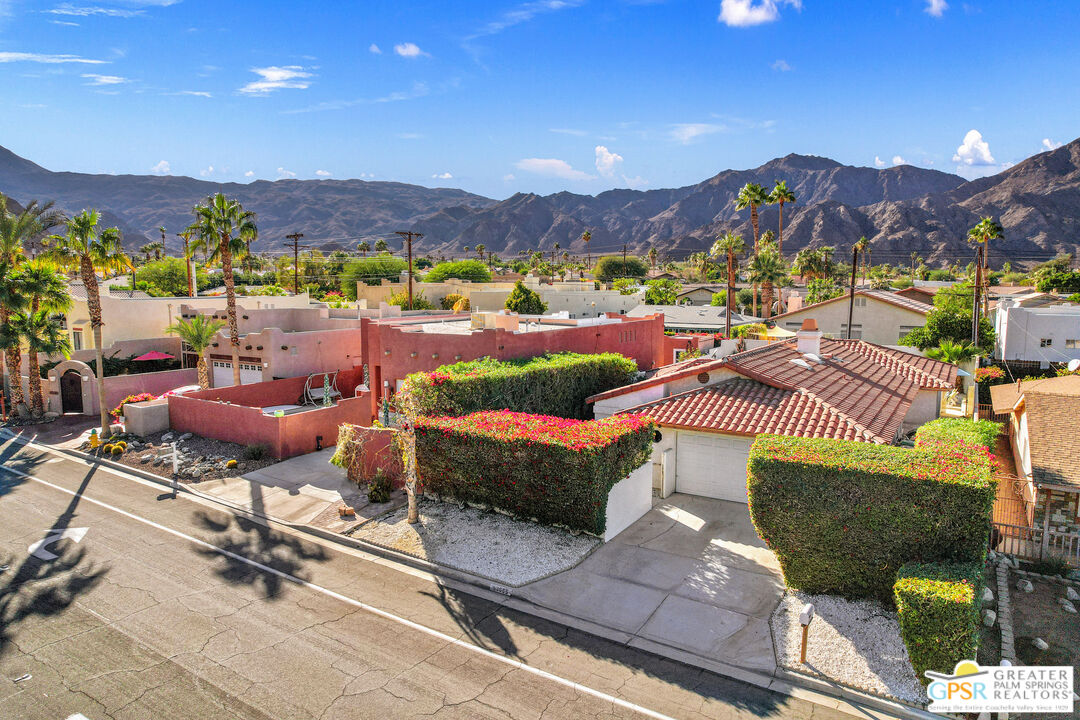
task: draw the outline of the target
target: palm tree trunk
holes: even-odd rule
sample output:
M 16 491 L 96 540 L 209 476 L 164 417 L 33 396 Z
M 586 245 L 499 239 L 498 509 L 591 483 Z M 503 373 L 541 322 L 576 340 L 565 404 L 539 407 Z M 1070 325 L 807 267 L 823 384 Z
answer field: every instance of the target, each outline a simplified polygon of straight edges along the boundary
M 209 376 L 206 361 L 201 353 L 197 361 L 198 383 L 201 389 L 205 389 L 209 388 Z
M 40 368 L 38 360 L 37 353 L 31 350 L 28 354 L 28 383 L 30 398 L 31 414 L 35 417 L 40 417 L 44 412 L 44 403 L 41 388 Z
M 779 200 L 779 221 L 778 244 L 778 251 L 783 258 L 782 248 L 783 238 L 783 208 L 784 204 L 783 200 Z
M 773 297 L 773 286 L 771 282 L 765 282 L 762 284 L 763 302 L 763 317 L 768 320 L 771 316 L 771 308 Z
M 754 252 L 757 256 L 759 241 L 759 227 L 757 206 L 751 203 L 751 217 L 754 236 Z M 753 315 L 757 317 L 757 307 L 758 285 L 755 281 L 752 288 L 753 290 Z
M 229 326 L 234 385 L 241 385 L 239 362 L 239 338 L 231 252 L 228 246 L 229 237 L 223 237 L 221 241 L 221 254 L 223 273 L 226 291 L 228 321 Z
M 101 427 L 101 438 L 104 439 L 110 436 L 110 422 L 105 393 L 102 339 L 102 330 L 103 322 L 98 283 L 92 261 L 88 255 L 83 255 L 80 262 L 80 274 L 87 292 L 87 302 L 94 339 L 96 363 L 96 376 Z
M 729 338 L 731 338 L 732 309 L 735 301 L 735 281 L 733 252 L 729 250 L 727 260 L 727 280 L 728 288 L 727 293 L 725 335 Z
M 11 405 L 8 412 L 13 412 L 18 405 L 24 403 L 25 400 L 21 384 L 21 350 L 18 346 L 5 349 L 5 358 L 9 387 L 9 398 Z M 9 322 L 11 312 L 6 308 L 0 308 L 0 324 L 5 324 Z

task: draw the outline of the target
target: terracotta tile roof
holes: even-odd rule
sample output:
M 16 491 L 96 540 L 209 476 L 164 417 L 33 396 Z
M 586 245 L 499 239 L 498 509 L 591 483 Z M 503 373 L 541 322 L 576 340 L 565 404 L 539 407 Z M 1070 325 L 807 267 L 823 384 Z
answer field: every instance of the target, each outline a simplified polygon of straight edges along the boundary
M 850 418 L 808 392 L 771 387 L 753 380 L 740 378 L 725 381 L 715 385 L 686 392 L 628 409 L 622 412 L 648 415 L 662 425 L 721 433 L 752 436 L 761 433 L 772 433 L 807 437 L 886 442 L 860 426 Z
M 1036 483 L 1080 487 L 1080 376 L 1073 375 L 1020 384 L 1028 422 L 1029 448 L 1033 476 Z
M 933 310 L 933 306 L 910 297 L 889 291 L 863 289 L 865 290 L 856 290 L 856 296 L 863 296 L 876 299 L 896 306 L 924 314 L 928 313 Z M 840 296 L 820 302 L 803 306 L 795 310 L 772 316 L 773 321 L 794 315 L 803 313 L 808 310 L 832 303 L 849 301 L 850 295 L 846 293 Z
M 660 367 L 651 372 L 646 379 L 630 384 L 599 393 L 586 399 L 586 403 L 591 403 L 618 396 L 675 380 L 687 376 L 694 375 L 724 366 L 725 360 L 716 360 L 705 357 L 699 357 L 688 360 Z

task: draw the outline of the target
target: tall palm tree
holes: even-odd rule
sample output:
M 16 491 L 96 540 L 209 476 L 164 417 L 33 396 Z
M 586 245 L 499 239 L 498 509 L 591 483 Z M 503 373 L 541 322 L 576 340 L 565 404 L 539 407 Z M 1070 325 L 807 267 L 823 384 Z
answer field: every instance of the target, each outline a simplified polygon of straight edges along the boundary
M 736 256 L 742 254 L 745 250 L 745 244 L 741 236 L 728 232 L 718 238 L 711 248 L 711 255 L 718 257 L 722 255 L 726 256 L 727 264 L 727 292 L 726 313 L 725 334 L 731 338 L 731 317 L 735 301 L 735 293 L 736 271 L 737 267 Z
M 655 269 L 658 253 L 655 247 L 650 247 L 647 253 L 647 257 L 650 265 L 650 269 Z
M 210 345 L 214 337 L 225 324 L 224 321 L 214 319 L 208 315 L 197 313 L 192 319 L 177 319 L 175 323 L 166 328 L 167 333 L 178 335 L 182 341 L 191 347 L 194 352 L 198 354 L 197 366 L 198 374 L 198 384 L 204 389 L 209 387 L 209 375 L 204 355 L 205 351 Z
M 778 180 L 768 198 L 769 204 L 778 204 L 779 208 L 779 212 L 778 243 L 777 248 L 779 253 L 783 256 L 782 248 L 783 236 L 783 211 L 785 203 L 795 203 L 796 197 L 792 191 L 786 186 L 786 181 Z
M 990 241 L 1003 239 L 1003 227 L 990 216 L 985 216 L 978 223 L 968 231 L 968 243 L 983 245 L 983 256 L 982 279 L 987 291 L 989 286 L 989 249 Z M 989 292 L 983 292 L 983 315 L 988 314 L 989 304 Z
M 917 266 L 922 264 L 924 260 L 918 253 L 913 251 L 910 256 L 910 277 L 912 284 L 914 284 L 916 271 Z
M 88 307 L 95 346 L 98 395 L 102 439 L 110 436 L 109 415 L 105 400 L 104 371 L 102 337 L 103 322 L 99 288 L 96 274 L 99 270 L 104 274 L 114 271 L 119 271 L 131 266 L 131 261 L 123 252 L 120 231 L 115 227 L 98 230 L 99 213 L 95 210 L 85 210 L 66 222 L 64 235 L 50 235 L 47 255 L 64 267 L 76 267 L 86 290 Z
M 854 247 L 859 253 L 862 259 L 862 268 L 863 284 L 865 285 L 867 280 L 868 260 L 870 249 L 870 244 L 868 240 L 864 235 L 854 244 Z
M 771 315 L 774 287 L 782 282 L 787 275 L 785 264 L 774 244 L 768 243 L 762 245 L 748 265 L 748 275 L 753 282 L 762 286 L 763 316 L 767 320 Z
M 477 244 L 474 249 L 479 259 L 483 262 L 484 254 L 486 247 L 484 244 Z
M 366 258 L 367 253 L 371 250 L 370 244 L 366 241 L 360 241 L 357 246 L 357 250 Z
M 196 286 L 195 280 L 193 277 L 191 256 L 189 252 L 189 244 L 192 233 L 186 229 L 176 234 L 180 237 L 183 243 L 182 250 L 182 257 L 184 258 L 187 282 L 188 296 L 192 298 L 195 294 Z
M 581 234 L 581 239 L 585 245 L 587 252 L 587 263 L 591 271 L 592 267 L 591 262 L 591 253 L 589 250 L 589 245 L 592 236 L 590 230 L 586 230 Z
M 234 385 L 241 385 L 239 361 L 239 336 L 237 318 L 235 288 L 232 263 L 234 257 L 242 257 L 257 238 L 257 231 L 254 212 L 244 210 L 239 201 L 227 199 L 223 193 L 218 193 L 194 208 L 196 220 L 189 228 L 196 234 L 193 249 L 202 249 L 212 261 L 220 261 L 223 269 L 232 360 Z
M 54 266 L 39 258 L 27 262 L 11 279 L 17 291 L 26 301 L 25 309 L 19 314 L 20 320 L 14 324 L 21 340 L 26 340 L 22 335 L 19 324 L 32 320 L 39 311 L 43 311 L 59 324 L 59 319 L 54 315 L 67 312 L 71 306 L 71 299 L 66 281 L 56 270 Z M 37 355 L 31 351 L 28 362 L 31 396 L 31 411 L 36 417 L 45 411 L 41 394 Z M 39 380 L 35 387 L 35 378 Z
M 8 341 L 12 337 L 16 337 L 27 347 L 30 403 L 32 416 L 38 417 L 44 412 L 44 402 L 41 390 L 39 357 L 39 353 L 47 356 L 61 354 L 66 358 L 70 356 L 71 350 L 69 340 L 58 319 L 45 309 L 33 312 L 28 309 L 23 312 L 14 313 L 0 329 L 0 340 Z
M 740 190 L 736 198 L 736 210 L 742 210 L 749 207 L 751 211 L 751 219 L 754 236 L 754 252 L 757 253 L 760 236 L 758 208 L 769 201 L 769 196 L 764 187 L 755 183 L 747 183 Z
M 378 239 L 375 243 L 374 250 L 378 253 L 389 252 L 389 246 L 385 239 Z
M 146 263 L 150 262 L 151 256 L 154 251 L 154 243 L 147 243 L 142 245 L 138 248 L 138 252 L 144 254 L 144 262 Z

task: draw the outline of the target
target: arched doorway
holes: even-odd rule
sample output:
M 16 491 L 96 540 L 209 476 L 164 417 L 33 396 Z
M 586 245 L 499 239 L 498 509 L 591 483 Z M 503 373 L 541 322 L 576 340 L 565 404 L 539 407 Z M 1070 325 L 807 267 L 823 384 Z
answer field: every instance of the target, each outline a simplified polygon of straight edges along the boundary
M 78 370 L 72 369 L 64 373 L 60 379 L 60 388 L 62 411 L 64 413 L 83 413 L 82 376 Z

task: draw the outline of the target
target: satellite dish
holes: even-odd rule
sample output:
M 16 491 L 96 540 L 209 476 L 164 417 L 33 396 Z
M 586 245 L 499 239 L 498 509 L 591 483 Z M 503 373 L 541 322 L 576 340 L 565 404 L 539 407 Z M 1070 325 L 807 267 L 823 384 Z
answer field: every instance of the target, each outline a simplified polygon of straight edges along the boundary
M 1067 365 L 1067 369 L 1071 372 L 1077 372 L 1080 368 L 1080 359 L 1071 359 Z

